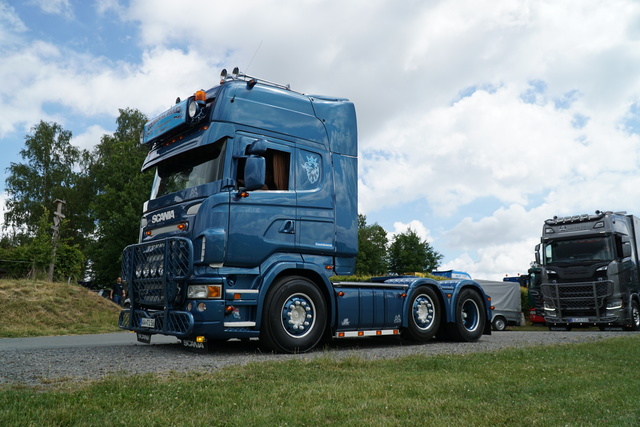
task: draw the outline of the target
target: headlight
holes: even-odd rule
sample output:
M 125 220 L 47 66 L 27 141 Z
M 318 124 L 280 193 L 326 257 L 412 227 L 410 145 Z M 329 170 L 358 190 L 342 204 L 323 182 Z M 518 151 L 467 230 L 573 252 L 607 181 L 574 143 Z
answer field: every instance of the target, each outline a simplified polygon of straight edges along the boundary
M 609 309 L 617 309 L 622 308 L 623 302 L 621 299 L 616 299 L 608 302 L 606 308 Z
M 188 287 L 187 296 L 190 299 L 220 299 L 222 296 L 222 285 L 192 285 Z
M 190 119 L 192 119 L 197 116 L 197 115 L 199 112 L 199 105 L 195 102 L 190 102 L 188 108 L 188 114 Z

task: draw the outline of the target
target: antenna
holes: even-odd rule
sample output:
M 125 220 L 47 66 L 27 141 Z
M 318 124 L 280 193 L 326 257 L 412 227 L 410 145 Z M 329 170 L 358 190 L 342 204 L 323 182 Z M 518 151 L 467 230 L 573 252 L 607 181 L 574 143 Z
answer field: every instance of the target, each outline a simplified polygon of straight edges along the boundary
M 263 42 L 263 40 L 262 39 L 259 45 L 255 51 L 249 63 L 245 69 L 245 72 L 248 72 L 251 65 L 254 59 L 261 47 Z

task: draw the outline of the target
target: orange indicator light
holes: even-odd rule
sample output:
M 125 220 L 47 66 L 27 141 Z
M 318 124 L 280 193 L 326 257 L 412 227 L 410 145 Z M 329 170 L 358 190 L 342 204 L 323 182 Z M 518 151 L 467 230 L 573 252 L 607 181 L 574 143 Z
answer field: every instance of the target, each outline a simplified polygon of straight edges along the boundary
M 203 90 L 199 90 L 195 92 L 195 100 L 198 101 L 202 101 L 206 102 L 206 92 Z

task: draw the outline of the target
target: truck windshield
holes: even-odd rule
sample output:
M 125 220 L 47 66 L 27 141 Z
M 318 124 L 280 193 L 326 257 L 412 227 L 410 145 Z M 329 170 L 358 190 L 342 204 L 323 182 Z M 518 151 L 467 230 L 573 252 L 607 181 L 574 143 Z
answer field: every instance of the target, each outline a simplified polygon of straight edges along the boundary
M 572 264 L 579 263 L 590 263 L 614 260 L 614 255 L 613 246 L 609 237 L 591 237 L 581 239 L 554 241 L 545 246 L 545 264 L 559 264 L 568 263 Z
M 212 144 L 205 145 L 170 158 L 159 164 L 156 170 L 156 174 L 152 190 L 151 199 L 153 199 L 182 190 L 222 179 L 224 163 L 224 155 L 226 147 L 226 139 Z

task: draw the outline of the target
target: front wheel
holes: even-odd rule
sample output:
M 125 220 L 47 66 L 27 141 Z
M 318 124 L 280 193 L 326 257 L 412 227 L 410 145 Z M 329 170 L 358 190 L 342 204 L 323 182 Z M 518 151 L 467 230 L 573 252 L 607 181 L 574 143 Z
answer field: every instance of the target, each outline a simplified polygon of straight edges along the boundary
M 265 300 L 260 338 L 261 342 L 268 348 L 275 351 L 288 353 L 307 352 L 316 346 L 322 338 L 326 324 L 326 303 L 321 293 L 315 284 L 303 277 L 294 276 L 283 278 L 273 285 Z
M 640 307 L 637 301 L 633 300 L 631 306 L 631 326 L 630 326 L 624 329 L 631 331 L 640 331 Z
M 424 286 L 416 289 L 408 304 L 408 325 L 407 329 L 403 331 L 403 337 L 417 341 L 427 341 L 433 338 L 439 329 L 441 314 L 441 309 L 440 302 L 435 291 L 431 287 Z
M 448 324 L 448 331 L 451 338 L 457 341 L 470 342 L 479 340 L 484 330 L 487 319 L 482 298 L 478 292 L 472 289 L 464 289 L 459 295 L 456 303 L 455 312 L 456 318 L 454 323 Z

